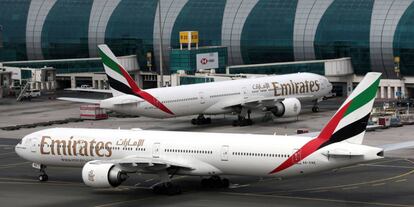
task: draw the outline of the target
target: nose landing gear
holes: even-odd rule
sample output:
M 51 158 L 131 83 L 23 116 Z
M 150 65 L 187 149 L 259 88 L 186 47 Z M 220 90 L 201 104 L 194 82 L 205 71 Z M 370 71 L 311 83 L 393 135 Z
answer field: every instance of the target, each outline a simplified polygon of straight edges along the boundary
M 40 173 L 42 173 L 38 176 L 38 180 L 41 182 L 45 182 L 48 181 L 48 176 L 45 171 L 46 167 L 46 166 L 41 164 L 40 167 Z
M 317 99 L 315 100 L 314 101 L 314 106 L 312 108 L 312 112 L 317 113 L 315 112 L 319 112 L 319 102 L 320 102 L 324 99 Z

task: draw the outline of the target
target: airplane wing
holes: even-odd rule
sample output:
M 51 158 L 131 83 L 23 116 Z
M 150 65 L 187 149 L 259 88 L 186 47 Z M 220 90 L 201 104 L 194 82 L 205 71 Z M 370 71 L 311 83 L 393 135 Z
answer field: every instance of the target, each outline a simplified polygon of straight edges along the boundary
M 385 152 L 390 151 L 401 149 L 408 148 L 414 148 L 414 141 L 406 141 L 408 142 L 404 142 L 389 144 L 381 146 L 378 147 L 381 148 L 385 151 Z
M 165 170 L 167 168 L 171 167 L 175 167 L 182 168 L 188 170 L 194 170 L 194 168 L 187 164 L 169 160 L 157 158 L 158 159 L 133 156 L 134 157 L 127 157 L 120 159 L 104 160 L 100 160 L 92 161 L 97 164 L 102 163 L 109 163 L 118 164 L 123 167 L 128 168 L 136 168 L 144 170 L 153 171 Z
M 255 97 L 255 98 L 244 100 L 243 104 L 259 104 L 267 102 L 275 102 L 282 101 L 283 99 L 279 97 Z M 295 96 L 295 98 L 305 98 L 314 97 L 311 95 L 297 95 L 299 96 Z
M 271 104 L 275 102 L 278 102 L 283 100 L 283 98 L 277 97 L 252 97 L 254 98 L 246 99 L 233 99 L 223 104 L 222 108 L 229 108 L 237 106 L 241 106 L 249 108 L 255 108 L 259 106 L 260 105 L 267 105 Z M 312 95 L 299 95 L 294 98 L 306 98 L 313 97 Z
M 77 98 L 61 97 L 60 97 L 56 99 L 61 100 L 73 102 L 87 103 L 94 104 L 100 104 L 101 100 L 95 99 L 91 99 Z
M 69 91 L 73 91 L 88 92 L 103 93 L 107 93 L 112 94 L 112 91 L 111 90 L 101 89 L 96 89 L 80 88 L 66 88 L 65 90 Z

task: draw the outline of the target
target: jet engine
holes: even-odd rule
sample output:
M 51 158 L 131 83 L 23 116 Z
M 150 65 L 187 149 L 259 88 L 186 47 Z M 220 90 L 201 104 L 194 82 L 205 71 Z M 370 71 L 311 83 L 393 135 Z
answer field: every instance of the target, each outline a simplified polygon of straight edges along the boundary
M 116 187 L 120 185 L 124 181 L 128 178 L 127 173 L 123 171 L 115 165 L 111 163 L 93 163 L 92 161 L 85 164 L 82 170 L 82 177 L 85 184 L 91 187 L 102 188 L 112 187 Z
M 301 109 L 301 105 L 300 101 L 296 98 L 287 98 L 280 102 L 277 102 L 274 107 L 268 108 L 268 110 L 272 112 L 276 117 L 291 117 L 296 116 L 300 113 Z

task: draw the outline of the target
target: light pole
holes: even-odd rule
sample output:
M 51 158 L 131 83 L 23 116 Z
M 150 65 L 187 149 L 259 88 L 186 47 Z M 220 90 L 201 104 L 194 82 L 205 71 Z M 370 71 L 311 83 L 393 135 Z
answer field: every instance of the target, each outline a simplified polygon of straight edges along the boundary
M 163 87 L 164 82 L 163 77 L 163 43 L 162 34 L 163 32 L 161 20 L 161 0 L 159 0 L 158 3 L 158 8 L 159 16 L 158 14 L 159 22 L 159 33 L 160 43 L 159 47 L 160 53 L 159 51 L 160 59 L 160 64 L 159 62 L 160 70 L 160 87 Z

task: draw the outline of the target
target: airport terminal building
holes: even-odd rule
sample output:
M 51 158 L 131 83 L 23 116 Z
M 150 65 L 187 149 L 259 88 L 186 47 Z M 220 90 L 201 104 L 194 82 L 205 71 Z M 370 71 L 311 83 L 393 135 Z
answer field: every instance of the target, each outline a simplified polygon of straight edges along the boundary
M 388 98 L 394 97 L 393 93 L 400 89 L 414 97 L 414 60 L 414 0 L 229 0 L 161 0 L 161 5 L 155 0 L 1 0 L 0 5 L 0 62 L 84 58 L 93 58 L 98 56 L 97 45 L 105 42 L 117 56 L 135 55 L 140 69 L 148 70 L 148 52 L 153 56 L 152 64 L 155 68 L 159 67 L 160 42 L 162 42 L 164 68 L 170 68 L 170 51 L 179 47 L 179 31 L 199 31 L 199 46 L 222 46 L 227 48 L 226 65 L 237 65 L 335 59 L 349 57 L 355 75 L 360 76 L 371 71 L 383 72 L 383 79 L 399 81 L 394 89 L 382 88 L 380 93 L 388 94 Z

